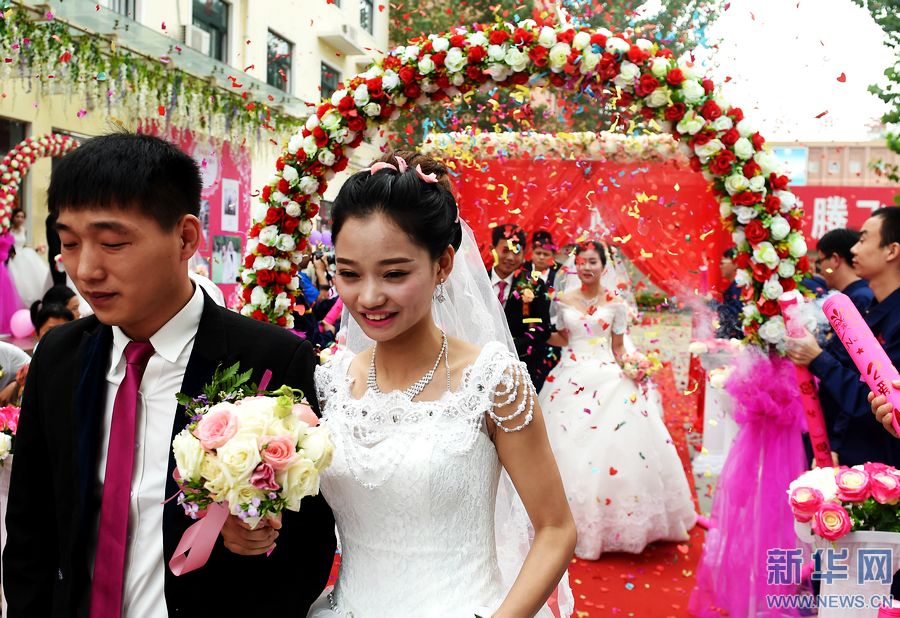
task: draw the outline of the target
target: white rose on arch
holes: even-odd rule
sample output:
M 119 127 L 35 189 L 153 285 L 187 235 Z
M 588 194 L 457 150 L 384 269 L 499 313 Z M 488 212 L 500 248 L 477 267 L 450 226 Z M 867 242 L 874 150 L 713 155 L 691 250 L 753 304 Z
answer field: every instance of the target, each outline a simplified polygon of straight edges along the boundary
M 745 206 L 739 206 L 737 207 L 733 207 L 733 211 L 738 221 L 741 225 L 745 225 L 758 216 L 756 209 Z
M 725 148 L 724 144 L 718 139 L 712 139 L 706 143 L 695 146 L 695 154 L 702 159 L 706 159 L 717 153 Z
M 269 247 L 273 246 L 279 234 L 279 230 L 277 226 L 273 225 L 263 227 L 259 232 L 258 239 L 259 243 Z
M 757 245 L 753 252 L 753 258 L 756 262 L 764 264 L 771 269 L 777 268 L 780 261 L 777 251 L 771 243 L 767 241 L 763 241 Z
M 711 127 L 717 131 L 727 131 L 733 127 L 733 120 L 728 115 L 723 115 L 711 122 Z
M 574 49 L 578 50 L 582 50 L 587 47 L 590 43 L 591 36 L 588 32 L 580 31 L 575 36 L 572 45 Z
M 730 201 L 722 200 L 719 204 L 719 210 L 720 218 L 725 219 L 732 215 L 732 205 Z
M 771 220 L 769 227 L 772 238 L 777 241 L 785 239 L 791 231 L 790 223 L 783 217 L 779 216 L 775 216 Z
M 769 300 L 777 300 L 782 295 L 784 291 L 782 286 L 778 280 L 777 276 L 771 277 L 764 283 L 762 293 L 765 298 Z
M 514 47 L 510 47 L 507 51 L 503 60 L 507 64 L 516 72 L 522 72 L 526 70 L 530 60 L 527 54 Z
M 556 44 L 557 40 L 556 31 L 552 28 L 548 26 L 543 26 L 540 31 L 538 37 L 538 44 L 544 47 L 549 48 Z
M 724 182 L 725 188 L 729 195 L 732 196 L 738 193 L 745 191 L 749 188 L 749 180 L 741 173 L 736 173 L 727 177 Z
M 748 138 L 743 137 L 738 139 L 734 146 L 734 151 L 737 157 L 743 160 L 748 160 L 754 155 L 755 151 L 752 144 Z
M 270 300 L 268 295 L 265 289 L 258 285 L 253 288 L 250 301 L 252 305 L 255 305 L 261 308 L 264 308 L 268 307 Z
M 449 73 L 457 73 L 463 70 L 463 69 L 467 63 L 467 58 L 460 48 L 452 48 L 447 53 L 444 64 Z
M 744 269 L 738 269 L 735 273 L 735 283 L 740 287 L 745 287 L 751 284 L 752 278 L 751 274 L 748 270 Z
M 799 258 L 807 254 L 808 248 L 804 238 L 801 233 L 794 231 L 787 237 L 788 247 L 791 256 L 795 258 Z
M 439 53 L 447 51 L 449 48 L 449 39 L 442 37 L 433 37 L 432 40 L 432 48 L 435 53 Z
M 681 85 L 681 90 L 686 102 L 692 104 L 699 102 L 706 94 L 705 90 L 699 82 L 695 80 L 687 79 Z
M 758 332 L 760 337 L 765 341 L 776 346 L 780 346 L 784 344 L 786 335 L 786 330 L 782 316 L 773 316 L 765 321 L 760 327 Z
M 630 45 L 624 40 L 618 37 L 608 37 L 606 44 L 606 51 L 613 53 L 624 53 L 629 51 Z
M 505 47 L 500 45 L 493 44 L 488 47 L 488 59 L 494 62 L 499 62 L 504 60 L 507 51 Z
M 666 77 L 670 67 L 670 63 L 668 59 L 663 57 L 655 57 L 651 62 L 651 73 L 658 78 Z
M 796 273 L 796 269 L 795 264 L 787 260 L 783 260 L 779 263 L 778 270 L 778 275 L 782 278 L 787 279 L 793 277 Z
M 551 69 L 556 70 L 562 69 L 562 68 L 566 63 L 571 52 L 571 47 L 565 43 L 558 43 L 550 49 L 548 56 Z
M 334 153 L 328 150 L 322 150 L 318 156 L 318 161 L 323 165 L 329 167 L 333 165 L 336 159 Z
M 671 99 L 670 93 L 667 87 L 662 86 L 657 88 L 645 99 L 645 103 L 650 107 L 656 108 L 668 105 Z
M 699 116 L 694 111 L 689 110 L 682 119 L 676 126 L 676 130 L 680 133 L 685 134 L 694 135 L 700 131 L 705 126 L 705 119 Z

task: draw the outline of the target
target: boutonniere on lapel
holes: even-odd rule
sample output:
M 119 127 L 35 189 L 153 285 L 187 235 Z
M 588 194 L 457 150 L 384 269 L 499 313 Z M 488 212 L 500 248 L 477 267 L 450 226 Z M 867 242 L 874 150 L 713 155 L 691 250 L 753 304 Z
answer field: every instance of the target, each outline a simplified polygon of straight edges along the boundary
M 517 298 L 521 298 L 523 309 L 523 316 L 528 316 L 530 313 L 530 305 L 537 297 L 539 292 L 538 287 L 541 281 L 539 275 L 535 276 L 535 273 L 525 273 L 523 270 L 517 277 L 513 292 Z
M 299 511 L 302 498 L 319 492 L 319 474 L 332 460 L 333 445 L 327 428 L 318 425 L 319 420 L 299 391 L 286 386 L 270 392 L 264 391 L 271 373 L 266 371 L 261 389 L 249 383 L 252 371 L 241 372 L 238 363 L 225 369 L 219 367 L 201 395 L 195 398 L 182 394 L 176 396 L 190 418 L 189 425 L 174 438 L 172 445 L 176 468 L 173 474 L 179 487 L 177 501 L 192 519 L 202 519 L 186 531 L 169 563 L 172 572 L 178 576 L 204 565 L 229 514 L 237 517 L 254 529 L 265 519 L 277 519 L 283 510 Z

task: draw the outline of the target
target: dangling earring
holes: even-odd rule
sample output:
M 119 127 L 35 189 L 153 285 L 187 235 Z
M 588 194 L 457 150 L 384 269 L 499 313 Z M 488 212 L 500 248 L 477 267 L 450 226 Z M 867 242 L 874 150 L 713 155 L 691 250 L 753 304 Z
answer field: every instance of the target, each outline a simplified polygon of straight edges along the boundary
M 440 303 L 446 302 L 446 297 L 444 291 L 444 282 L 443 278 L 436 288 L 435 293 L 435 300 Z

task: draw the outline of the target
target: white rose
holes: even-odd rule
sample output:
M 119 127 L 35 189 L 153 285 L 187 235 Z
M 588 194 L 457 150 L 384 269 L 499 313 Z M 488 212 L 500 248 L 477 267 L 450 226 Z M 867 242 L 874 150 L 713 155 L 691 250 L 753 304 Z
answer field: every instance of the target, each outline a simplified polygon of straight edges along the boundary
M 670 94 L 668 88 L 664 87 L 657 87 L 645 100 L 645 103 L 650 107 L 656 108 L 664 106 L 668 104 L 670 100 Z
M 271 256 L 257 256 L 254 261 L 253 266 L 253 270 L 269 270 L 275 267 L 275 258 Z
M 442 37 L 436 37 L 432 39 L 432 47 L 435 53 L 446 52 L 449 48 L 449 39 Z
M 447 52 L 444 64 L 449 73 L 458 73 L 464 68 L 467 62 L 467 57 L 464 55 L 462 50 L 458 48 L 454 48 Z
M 289 216 L 296 217 L 300 215 L 302 211 L 300 205 L 294 201 L 290 201 L 285 207 L 285 211 Z
M 179 474 L 182 479 L 194 481 L 199 480 L 201 467 L 205 452 L 198 439 L 191 434 L 189 430 L 184 430 L 175 437 L 172 444 L 173 452 Z
M 769 268 L 773 269 L 777 267 L 780 261 L 780 259 L 774 246 L 769 241 L 763 241 L 753 250 L 753 258 L 756 262 L 764 264 Z
M 349 94 L 346 89 L 339 89 L 332 94 L 331 100 L 332 104 L 336 107 L 338 106 L 341 100 Z
M 254 202 L 251 206 L 251 219 L 255 222 L 260 221 L 264 221 L 268 211 L 269 206 L 267 203 L 259 202 Z
M 12 448 L 12 437 L 5 433 L 0 433 L 0 461 L 4 460 L 8 457 L 11 452 Z
M 308 429 L 306 436 L 303 441 L 299 453 L 313 462 L 318 470 L 322 470 L 330 465 L 334 448 L 328 428 L 321 426 Z
M 750 159 L 755 154 L 755 150 L 750 140 L 743 137 L 738 139 L 734 146 L 734 152 L 739 159 L 746 160 Z
M 766 194 L 766 189 L 765 183 L 766 181 L 766 177 L 760 175 L 756 175 L 749 179 L 749 190 L 756 193 L 761 193 Z
M 289 165 L 285 165 L 282 171 L 282 176 L 289 184 L 293 185 L 299 176 L 297 170 L 293 167 Z
M 495 45 L 493 44 L 488 47 L 488 58 L 490 61 L 497 62 L 501 61 L 505 58 L 507 49 L 500 45 Z
M 276 261 L 276 267 L 275 265 L 276 270 L 283 271 L 285 272 L 290 270 L 291 260 L 283 258 L 277 258 Z
M 740 287 L 745 287 L 749 285 L 752 280 L 751 274 L 748 270 L 744 269 L 738 269 L 735 273 L 735 283 Z
M 298 457 L 290 467 L 283 471 L 279 471 L 276 475 L 276 480 L 282 487 L 282 494 L 287 501 L 287 509 L 295 511 L 299 510 L 301 501 L 303 497 L 317 494 L 319 489 L 319 476 L 314 464 L 306 458 Z
M 240 311 L 241 315 L 247 317 L 251 317 L 254 311 L 255 307 L 250 304 L 245 304 Z
M 580 64 L 580 72 L 583 74 L 587 74 L 593 71 L 599 63 L 601 56 L 590 51 L 585 51 L 582 57 L 582 60 Z
M 296 248 L 296 244 L 291 235 L 287 234 L 280 234 L 275 243 L 275 246 L 278 250 L 287 252 L 292 251 Z
M 621 63 L 619 75 L 616 77 L 620 77 L 625 83 L 630 84 L 637 78 L 640 73 L 640 70 L 638 66 L 626 60 Z
M 732 240 L 735 245 L 740 249 L 746 242 L 746 238 L 745 233 L 742 229 L 736 229 L 732 234 Z
M 770 318 L 760 326 L 758 333 L 763 340 L 771 344 L 778 346 L 783 345 L 786 335 L 786 330 L 782 316 L 775 316 Z
M 381 105 L 377 103 L 369 102 L 363 109 L 365 114 L 370 117 L 375 117 L 381 115 Z
M 419 71 L 424 75 L 429 74 L 435 70 L 435 63 L 431 58 L 431 54 L 427 54 L 420 59 L 417 66 Z
M 368 88 L 366 84 L 360 84 L 355 90 L 353 95 L 354 101 L 358 107 L 363 107 L 369 102 L 370 98 Z
M 343 144 L 348 144 L 352 142 L 356 137 L 357 133 L 348 129 L 340 129 L 336 134 L 335 139 L 339 140 Z M 367 122 L 367 130 L 369 126 Z M 379 111 L 380 113 L 380 106 Z
M 815 468 L 806 472 L 795 480 L 790 483 L 787 492 L 789 496 L 797 487 L 808 487 L 819 490 L 823 495 L 825 501 L 832 501 L 836 496 L 838 490 L 834 470 L 828 466 L 824 468 Z
M 791 230 L 789 222 L 784 218 L 780 216 L 774 216 L 771 221 L 769 227 L 773 240 L 780 241 L 787 237 Z
M 301 192 L 307 195 L 311 195 L 317 192 L 319 183 L 316 179 L 311 176 L 307 175 L 302 178 L 299 183 L 299 188 Z
M 670 66 L 668 58 L 656 57 L 651 62 L 651 71 L 654 76 L 658 78 L 662 78 L 666 76 Z
M 331 109 L 325 113 L 321 119 L 321 124 L 322 128 L 329 132 L 331 132 L 339 128 L 343 120 L 343 118 L 337 110 Z
M 304 139 L 302 148 L 307 156 L 314 156 L 318 150 L 318 145 L 317 145 L 315 136 L 311 135 L 304 138 Z
M 711 122 L 712 128 L 718 131 L 727 131 L 733 127 L 733 121 L 728 115 L 723 115 Z
M 400 83 L 400 79 L 398 74 L 392 70 L 387 70 L 382 77 L 382 86 L 383 90 L 388 91 L 392 91 L 398 87 Z
M 777 277 L 772 277 L 764 283 L 762 293 L 764 297 L 770 300 L 776 300 L 783 294 L 784 290 Z
M 242 271 L 240 275 L 241 281 L 245 286 L 253 284 L 253 272 L 248 269 Z
M 298 276 L 293 276 L 287 286 L 288 290 L 297 291 L 300 287 L 300 280 Z
M 305 126 L 307 130 L 312 131 L 315 127 L 319 126 L 319 120 L 317 114 L 313 113 L 308 117 L 306 121 Z M 302 137 L 302 134 L 298 134 L 296 135 Z
M 497 63 L 499 64 L 490 64 L 485 71 L 495 82 L 501 82 L 507 79 L 512 73 L 512 69 L 505 65 Z
M 744 305 L 742 309 L 742 313 L 745 319 L 749 320 L 761 316 L 756 305 L 752 303 L 749 303 Z M 749 271 L 744 271 L 747 275 L 749 281 L 751 276 Z
M 224 498 L 224 494 L 231 489 L 234 480 L 228 472 L 223 466 L 219 458 L 215 455 L 211 454 L 207 454 L 202 460 L 200 470 L 200 474 L 204 481 L 204 487 L 215 496 Z
M 278 191 L 274 191 L 270 197 L 270 201 L 278 205 L 282 205 L 288 201 L 288 198 L 282 193 Z
M 718 139 L 713 139 L 706 143 L 695 147 L 695 154 L 702 159 L 706 159 L 725 148 L 724 144 Z
M 748 119 L 746 118 L 738 122 L 737 127 L 736 127 L 741 137 L 749 137 L 758 131 L 757 130 L 754 124 Z
M 652 42 L 644 38 L 640 38 L 635 41 L 636 46 L 643 51 L 648 51 L 652 48 L 653 44 Z
M 279 233 L 278 226 L 270 225 L 263 228 L 260 232 L 258 237 L 259 243 L 269 247 L 273 246 Z
M 733 207 L 733 211 L 739 223 L 745 225 L 753 219 L 757 217 L 757 212 L 753 207 L 739 206 L 737 207 Z
M 569 45 L 565 43 L 558 43 L 551 48 L 548 56 L 551 69 L 559 70 L 566 64 L 569 54 L 571 53 L 571 49 Z
M 537 27 L 537 23 L 532 19 L 528 18 L 523 20 L 518 23 L 518 26 L 526 30 L 532 30 Z
M 265 289 L 258 285 L 253 288 L 251 295 L 251 304 L 259 307 L 260 308 L 266 308 L 269 304 L 269 297 Z
M 419 47 L 415 45 L 410 45 L 403 48 L 403 52 L 402 56 L 405 63 L 409 63 L 418 59 L 420 51 Z
M 333 152 L 328 150 L 324 150 L 319 153 L 318 157 L 318 161 L 323 165 L 330 167 L 334 164 L 336 158 Z
M 247 482 L 243 482 L 226 493 L 226 498 L 228 502 L 231 514 L 238 515 L 245 511 L 242 507 L 246 506 L 248 514 L 242 521 L 254 529 L 261 519 L 258 508 L 252 505 L 254 500 L 262 501 L 266 493 Z
M 796 273 L 796 269 L 795 264 L 791 262 L 786 260 L 782 260 L 779 264 L 778 271 L 779 277 L 787 279 L 793 277 Z
M 729 175 L 725 180 L 724 185 L 729 195 L 733 195 L 745 191 L 749 188 L 749 180 L 741 173 Z
M 489 42 L 487 37 L 484 33 L 479 31 L 471 33 L 467 38 L 467 40 L 471 46 L 486 46 Z
M 606 44 L 606 51 L 614 53 L 623 53 L 629 51 L 630 46 L 627 42 L 622 39 L 618 37 L 608 37 Z
M 296 153 L 301 147 L 303 142 L 303 138 L 302 134 L 296 134 L 290 138 L 288 146 L 288 150 L 292 153 Z M 314 113 L 311 117 L 315 117 Z
M 700 131 L 704 126 L 705 120 L 692 111 L 688 111 L 682 119 L 677 123 L 676 128 L 679 133 L 693 135 Z
M 788 212 L 797 206 L 797 200 L 796 195 L 789 191 L 779 190 L 773 194 L 781 200 L 781 212 Z
M 572 45 L 574 49 L 581 50 L 588 46 L 590 43 L 591 36 L 588 32 L 580 31 L 575 36 Z
M 790 255 L 795 258 L 799 258 L 807 254 L 808 249 L 804 238 L 802 234 L 795 231 L 790 234 L 787 239 Z
M 538 38 L 538 44 L 544 47 L 549 48 L 556 44 L 557 40 L 557 36 L 555 30 L 551 27 L 547 26 L 543 26 L 540 31 Z
M 309 236 L 312 230 L 313 224 L 311 220 L 305 219 L 300 222 L 298 226 L 298 230 L 301 235 L 305 236 Z
M 686 102 L 690 104 L 694 104 L 700 101 L 706 94 L 705 90 L 699 82 L 695 80 L 685 80 L 681 85 L 681 90 Z
M 723 200 L 719 205 L 719 210 L 720 218 L 725 219 L 731 216 L 732 212 L 732 207 L 731 203 Z
M 273 310 L 276 314 L 280 314 L 286 312 L 290 308 L 292 303 L 290 299 L 284 291 L 275 297 L 273 306 Z
M 515 72 L 523 72 L 527 67 L 530 60 L 527 54 L 512 46 L 506 53 L 503 61 L 510 66 Z
M 238 434 L 216 450 L 217 455 L 224 469 L 234 480 L 235 484 L 247 480 L 261 460 L 258 446 L 255 437 Z

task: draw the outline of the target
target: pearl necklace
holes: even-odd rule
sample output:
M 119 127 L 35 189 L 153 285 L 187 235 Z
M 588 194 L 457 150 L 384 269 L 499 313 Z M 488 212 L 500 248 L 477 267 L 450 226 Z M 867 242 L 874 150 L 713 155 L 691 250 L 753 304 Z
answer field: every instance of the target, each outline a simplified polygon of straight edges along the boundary
M 442 346 L 433 367 L 420 379 L 402 392 L 410 401 L 423 392 L 427 385 L 432 381 L 443 357 L 447 372 L 447 390 L 451 391 L 451 375 L 449 366 L 448 341 L 445 333 L 441 330 L 442 340 Z M 377 342 L 373 348 L 373 351 L 367 378 L 367 387 L 376 394 L 384 394 L 377 384 L 376 359 Z

